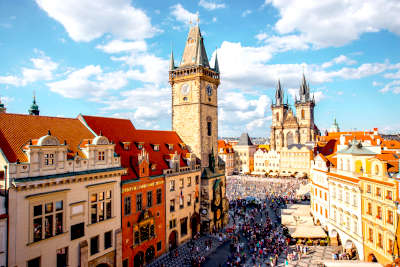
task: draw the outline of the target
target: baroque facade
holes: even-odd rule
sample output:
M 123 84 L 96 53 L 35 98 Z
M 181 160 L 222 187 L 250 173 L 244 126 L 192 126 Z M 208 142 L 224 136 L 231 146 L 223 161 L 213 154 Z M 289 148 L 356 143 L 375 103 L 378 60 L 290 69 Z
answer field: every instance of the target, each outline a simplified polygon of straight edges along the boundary
M 9 230 L 8 235 L 8 266 L 96 266 L 103 264 L 110 266 L 122 266 L 120 207 L 120 177 L 127 171 L 120 165 L 120 158 L 114 154 L 114 145 L 104 136 L 95 136 L 76 119 L 10 114 L 0 114 L 1 148 L 0 159 L 3 174 L 2 187 L 8 191 Z
M 218 88 L 220 81 L 220 74 L 217 56 L 215 57 L 214 68 L 210 67 L 200 29 L 198 25 L 191 27 L 188 34 L 185 47 L 180 64 L 176 68 L 174 60 L 173 53 L 171 53 L 171 57 L 169 73 L 169 80 L 172 90 L 172 128 L 182 139 L 184 143 L 188 145 L 189 150 L 200 158 L 202 174 L 201 177 L 201 201 L 200 205 L 201 223 L 201 227 L 202 231 L 207 232 L 215 228 L 221 228 L 228 223 L 229 218 L 228 213 L 228 209 L 229 205 L 225 193 L 225 170 L 222 162 L 219 162 L 217 157 L 218 149 L 217 139 L 218 135 Z

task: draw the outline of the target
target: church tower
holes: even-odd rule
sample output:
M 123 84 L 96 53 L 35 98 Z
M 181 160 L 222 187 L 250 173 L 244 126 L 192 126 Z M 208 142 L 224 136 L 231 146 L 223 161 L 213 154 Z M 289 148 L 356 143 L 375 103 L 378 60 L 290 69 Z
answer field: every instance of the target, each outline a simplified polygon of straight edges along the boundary
M 184 142 L 201 160 L 201 168 L 209 167 L 209 160 L 217 157 L 218 119 L 218 114 L 217 110 L 218 104 L 217 91 L 220 81 L 218 61 L 217 56 L 215 59 L 214 68 L 210 67 L 199 26 L 197 25 L 190 28 L 182 58 L 179 65 L 176 68 L 172 51 L 171 56 L 169 75 L 169 79 L 172 89 L 172 129 L 177 132 Z
M 171 52 L 169 79 L 172 89 L 172 129 L 177 132 L 189 149 L 201 159 L 201 167 L 202 171 L 200 189 L 201 193 L 200 210 L 201 232 L 209 232 L 213 229 L 220 229 L 229 223 L 229 202 L 226 196 L 226 188 L 225 169 L 221 161 L 219 163 L 217 154 L 218 150 L 217 142 L 218 134 L 218 104 L 217 91 L 220 81 L 220 77 L 218 60 L 216 55 L 213 69 L 209 64 L 202 36 L 198 25 L 190 28 L 182 58 L 180 64 L 176 68 L 174 60 L 173 53 Z
M 318 134 L 316 128 L 314 124 L 314 111 L 315 103 L 314 96 L 311 100 L 310 95 L 310 90 L 309 85 L 306 81 L 304 74 L 303 75 L 302 82 L 300 86 L 299 93 L 299 99 L 295 101 L 296 113 L 297 119 L 299 126 L 300 140 L 299 140 L 301 144 L 305 144 L 307 142 L 311 141 L 315 141 L 316 135 Z
M 278 150 L 284 146 L 284 140 L 283 125 L 288 109 L 288 103 L 284 104 L 284 93 L 280 81 L 278 80 L 275 96 L 275 103 L 272 103 L 271 107 L 272 113 L 272 121 L 270 137 L 271 150 Z
M 28 111 L 30 115 L 34 115 L 39 116 L 40 111 L 39 108 L 39 107 L 36 102 L 36 98 L 34 94 L 33 98 L 33 102 Z

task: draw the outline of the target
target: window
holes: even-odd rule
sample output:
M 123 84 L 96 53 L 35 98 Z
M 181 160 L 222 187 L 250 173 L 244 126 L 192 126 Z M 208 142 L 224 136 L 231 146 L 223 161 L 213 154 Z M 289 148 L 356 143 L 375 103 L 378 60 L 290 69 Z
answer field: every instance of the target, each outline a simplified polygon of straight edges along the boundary
M 84 236 L 85 235 L 84 230 L 84 223 L 77 223 L 79 224 L 72 225 L 71 228 L 71 240 L 74 240 Z
M 376 190 L 376 195 L 379 197 L 381 197 L 381 188 L 377 187 Z
M 99 236 L 95 236 L 90 239 L 90 254 L 93 255 L 99 252 Z
M 393 212 L 390 210 L 388 210 L 387 213 L 387 223 L 392 224 L 393 224 Z
M 174 220 L 170 220 L 169 223 L 169 228 L 172 229 L 176 227 L 176 219 L 172 219 Z
M 135 244 L 139 244 L 140 242 L 140 235 L 139 231 L 135 231 L 134 236 L 134 238 Z
M 27 267 L 40 267 L 41 265 L 41 257 L 37 257 L 37 258 L 30 260 L 27 262 Z
M 381 219 L 382 219 L 382 209 L 379 205 L 377 208 L 377 214 L 376 218 Z
M 187 205 L 190 206 L 191 206 L 192 196 L 190 193 L 188 196 Z
M 358 207 L 357 197 L 354 193 L 353 195 L 353 205 L 354 207 Z
M 209 121 L 207 123 L 207 135 L 210 136 L 212 135 L 212 123 L 213 122 Z
M 187 181 L 188 179 L 188 183 L 187 186 L 190 187 L 191 185 L 191 177 L 188 177 Z
M 371 242 L 373 242 L 373 229 L 371 228 L 369 228 L 368 240 Z
M 327 201 L 327 193 L 325 191 L 324 196 L 325 201 Z
M 92 193 L 90 198 L 91 218 L 91 224 L 96 223 L 112 217 L 112 194 L 111 190 L 105 190 L 107 191 L 95 192 L 97 193 Z
M 187 236 L 187 217 L 185 218 L 180 220 L 181 226 L 181 237 L 185 236 L 186 234 Z
M 143 147 L 143 143 L 137 143 L 137 146 L 140 151 Z
M 393 240 L 392 239 L 388 239 L 388 249 L 387 250 L 390 255 L 393 251 Z
M 162 248 L 162 242 L 160 241 L 158 242 L 157 243 L 157 251 L 160 251 Z
M 125 217 L 126 215 L 130 215 L 131 213 L 131 198 L 130 196 L 126 196 L 124 199 L 124 213 Z
M 350 228 L 350 217 L 348 216 L 346 216 L 346 226 L 349 230 Z
M 103 151 L 98 151 L 98 160 L 100 161 L 104 161 L 105 159 L 105 152 Z
M 109 231 L 105 233 L 104 236 L 104 249 L 108 249 L 108 248 L 112 247 L 112 231 Z
M 372 206 L 370 202 L 368 203 L 367 204 L 367 213 L 368 215 L 372 215 Z
M 53 165 L 54 163 L 54 154 L 52 153 L 46 153 L 44 156 L 44 162 L 45 166 Z
M 184 188 L 184 178 L 181 178 L 180 181 L 180 189 Z
M 356 218 L 353 222 L 353 229 L 354 233 L 357 233 L 358 231 L 357 223 L 357 219 Z
M 170 191 L 172 191 L 170 192 L 175 191 L 175 182 L 176 181 L 172 180 L 170 182 Z
M 149 224 L 147 224 L 140 227 L 140 238 L 141 242 L 146 241 L 149 239 Z
M 154 146 L 154 151 L 159 151 L 159 146 L 160 145 L 156 144 Z
M 182 194 L 179 199 L 179 203 L 180 209 L 183 209 L 184 207 L 184 197 Z
M 199 184 L 199 178 L 198 174 L 195 178 L 196 185 L 197 184 Z
M 63 233 L 63 222 L 64 208 L 62 199 L 57 201 L 53 201 L 47 202 L 33 206 L 33 242 L 39 241 Z
M 388 191 L 387 190 L 386 199 L 391 200 L 392 200 L 392 191 Z
M 147 194 L 147 206 L 148 208 L 152 207 L 153 203 L 152 198 L 152 191 L 148 191 Z
M 345 202 L 348 203 L 349 203 L 350 199 L 350 193 L 349 192 L 345 192 Z
M 161 189 L 157 189 L 156 194 L 156 204 L 161 204 L 162 202 L 162 191 Z
M 380 233 L 378 233 L 378 242 L 377 243 L 378 247 L 383 248 L 382 238 L 382 234 Z
M 170 201 L 170 212 L 174 212 L 175 210 L 175 200 L 173 199 L 171 200 Z
M 137 212 L 142 210 L 142 194 L 140 193 L 136 195 L 136 210 Z
M 123 267 L 129 267 L 129 259 L 124 259 L 123 262 Z
M 367 193 L 371 193 L 371 185 L 367 185 Z
M 303 110 L 301 110 L 301 118 L 304 119 L 305 117 L 305 111 Z

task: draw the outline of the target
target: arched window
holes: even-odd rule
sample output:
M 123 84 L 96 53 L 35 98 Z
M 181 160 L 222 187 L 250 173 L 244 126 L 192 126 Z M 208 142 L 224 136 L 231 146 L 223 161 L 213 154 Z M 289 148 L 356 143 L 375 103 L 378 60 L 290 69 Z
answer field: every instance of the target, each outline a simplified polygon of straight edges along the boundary
M 207 135 L 210 136 L 212 135 L 212 121 L 211 117 L 207 117 Z
M 287 146 L 288 146 L 294 143 L 293 136 L 292 132 L 288 132 L 286 136 L 286 138 Z
M 375 166 L 375 175 L 379 175 L 380 168 L 379 167 L 377 163 Z
M 304 119 L 305 117 L 305 111 L 303 110 L 301 110 L 301 119 Z
M 276 120 L 279 121 L 279 113 L 276 113 Z

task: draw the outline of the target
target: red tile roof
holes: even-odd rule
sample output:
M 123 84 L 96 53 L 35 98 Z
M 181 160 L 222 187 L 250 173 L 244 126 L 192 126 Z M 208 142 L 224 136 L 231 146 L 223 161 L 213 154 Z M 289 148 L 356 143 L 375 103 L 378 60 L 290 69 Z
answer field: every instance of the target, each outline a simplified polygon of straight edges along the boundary
M 375 156 L 378 159 L 387 163 L 387 171 L 391 173 L 395 173 L 399 172 L 399 158 L 400 156 L 395 153 L 396 152 L 388 151 L 382 151 L 382 153 Z
M 83 122 L 87 124 L 96 134 L 100 134 L 100 130 L 103 135 L 116 144 L 115 148 L 115 152 L 119 154 L 121 158 L 121 165 L 128 169 L 128 174 L 122 177 L 122 180 L 137 179 L 138 177 L 138 166 L 137 162 L 140 151 L 138 147 L 138 143 L 142 144 L 144 149 L 149 153 L 150 166 L 154 164 L 155 169 L 150 168 L 150 176 L 162 175 L 164 169 L 169 169 L 167 161 L 175 151 L 182 156 L 180 162 L 181 167 L 187 166 L 183 159 L 189 151 L 185 148 L 184 150 L 181 145 L 183 142 L 175 131 L 170 131 L 137 130 L 135 128 L 130 120 L 114 118 L 108 118 L 82 115 L 81 117 Z M 124 143 L 130 143 L 129 151 L 124 149 Z M 159 145 L 159 151 L 154 151 L 154 145 Z M 170 151 L 167 144 L 172 144 L 173 146 Z
M 4 113 L 0 115 L 0 147 L 9 162 L 14 162 L 18 161 L 27 163 L 28 159 L 22 148 L 32 139 L 37 139 L 48 134 L 48 130 L 62 143 L 66 140 L 71 154 L 75 155 L 77 151 L 81 157 L 85 157 L 79 148 L 80 143 L 85 139 L 93 139 L 94 135 L 77 119 L 69 118 L 52 117 Z
M 223 140 L 218 140 L 218 153 L 223 154 L 230 153 L 234 153 L 234 151 L 231 144 L 227 143 Z M 223 149 L 223 152 L 221 152 L 221 149 Z

